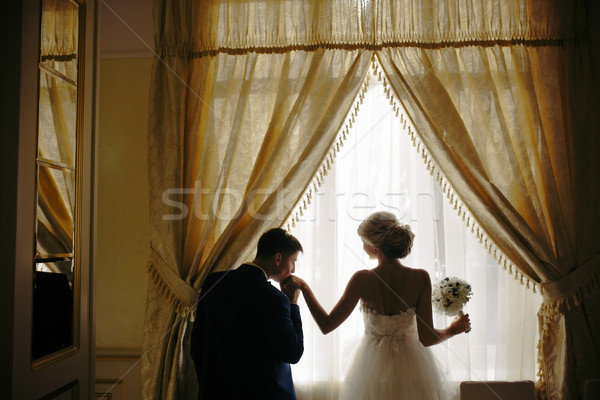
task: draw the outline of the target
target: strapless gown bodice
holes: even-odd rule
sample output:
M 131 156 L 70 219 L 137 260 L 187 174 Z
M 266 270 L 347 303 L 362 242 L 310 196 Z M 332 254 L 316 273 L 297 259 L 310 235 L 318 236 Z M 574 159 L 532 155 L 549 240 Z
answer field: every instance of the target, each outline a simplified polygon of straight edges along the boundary
M 415 310 L 411 308 L 399 314 L 389 315 L 380 314 L 375 311 L 361 308 L 365 327 L 365 335 L 376 341 L 390 340 L 395 341 L 418 341 L 418 335 Z

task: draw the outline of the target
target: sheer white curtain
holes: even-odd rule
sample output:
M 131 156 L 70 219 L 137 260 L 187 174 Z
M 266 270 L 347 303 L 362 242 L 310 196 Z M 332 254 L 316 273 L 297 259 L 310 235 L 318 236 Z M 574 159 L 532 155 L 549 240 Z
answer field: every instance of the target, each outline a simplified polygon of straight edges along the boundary
M 537 324 L 536 314 L 542 299 L 500 268 L 457 214 L 425 167 L 424 162 L 412 144 L 404 123 L 392 109 L 381 82 L 371 75 L 369 88 L 352 129 L 332 168 L 309 206 L 292 229 L 292 233 L 300 239 L 305 249 L 295 272 L 310 284 L 319 300 L 327 310 L 331 309 L 341 295 L 351 275 L 357 270 L 376 267 L 376 261 L 367 259 L 356 231 L 359 223 L 372 212 L 382 210 L 392 211 L 405 223 L 410 224 L 416 236 L 412 252 L 404 261 L 407 266 L 426 269 L 434 282 L 445 276 L 456 276 L 468 280 L 473 286 L 474 295 L 467 307 L 472 323 L 472 332 L 454 338 L 434 347 L 434 352 L 446 370 L 449 389 L 456 394 L 458 382 L 466 380 L 498 380 L 535 379 L 536 364 Z M 300 301 L 305 337 L 305 352 L 300 362 L 292 367 L 299 399 L 337 399 L 337 383 L 343 379 L 345 368 L 351 360 L 353 349 L 363 331 L 362 318 L 357 307 L 347 321 L 333 333 L 323 336 L 312 319 L 305 303 Z M 450 321 L 434 314 L 436 327 L 446 326 Z

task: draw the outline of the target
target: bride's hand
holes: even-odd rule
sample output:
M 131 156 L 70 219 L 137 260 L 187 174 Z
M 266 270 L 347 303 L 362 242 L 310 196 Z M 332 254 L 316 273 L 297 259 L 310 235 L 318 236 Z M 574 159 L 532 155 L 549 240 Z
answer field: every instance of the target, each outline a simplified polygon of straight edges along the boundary
M 294 275 L 290 275 L 289 277 L 284 280 L 281 284 L 282 288 L 287 288 L 288 286 L 292 286 L 297 288 L 301 290 L 305 289 L 308 286 L 304 280 Z
M 300 291 L 298 287 L 289 283 L 291 279 L 292 275 L 280 283 L 280 287 L 282 292 L 287 296 L 290 301 L 291 304 L 297 304 L 298 299 L 299 297 Z
M 471 330 L 471 325 L 470 321 L 469 314 L 465 314 L 460 317 L 452 322 L 449 328 L 451 333 L 454 335 L 461 334 L 459 333 L 467 332 Z

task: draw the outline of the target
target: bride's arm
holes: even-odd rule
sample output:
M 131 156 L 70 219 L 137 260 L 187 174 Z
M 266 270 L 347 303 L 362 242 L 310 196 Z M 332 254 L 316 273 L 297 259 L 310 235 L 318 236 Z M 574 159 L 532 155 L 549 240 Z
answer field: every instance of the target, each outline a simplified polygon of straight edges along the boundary
M 311 289 L 306 282 L 296 276 L 291 276 L 286 284 L 297 286 L 301 290 L 308 307 L 315 321 L 323 334 L 327 334 L 334 330 L 346 320 L 355 307 L 360 297 L 360 292 L 361 282 L 365 271 L 358 271 L 352 277 L 348 283 L 342 296 L 330 313 L 327 313 L 319 303 Z
M 425 270 L 420 270 L 423 275 L 422 284 L 416 311 L 417 315 L 417 323 L 419 339 L 424 346 L 428 346 L 435 345 L 467 330 L 469 325 L 469 316 L 466 314 L 458 320 L 452 322 L 450 326 L 445 329 L 436 329 L 433 324 L 432 315 L 431 292 L 431 283 L 429 275 Z

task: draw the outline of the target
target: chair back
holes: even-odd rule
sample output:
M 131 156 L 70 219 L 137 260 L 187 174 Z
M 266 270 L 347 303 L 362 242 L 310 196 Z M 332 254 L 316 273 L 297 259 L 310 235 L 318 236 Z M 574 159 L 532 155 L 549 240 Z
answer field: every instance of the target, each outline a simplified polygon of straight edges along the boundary
M 460 400 L 535 400 L 535 387 L 533 381 L 465 381 L 460 384 Z

